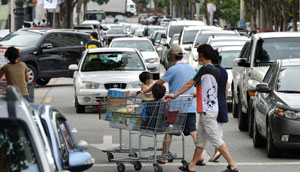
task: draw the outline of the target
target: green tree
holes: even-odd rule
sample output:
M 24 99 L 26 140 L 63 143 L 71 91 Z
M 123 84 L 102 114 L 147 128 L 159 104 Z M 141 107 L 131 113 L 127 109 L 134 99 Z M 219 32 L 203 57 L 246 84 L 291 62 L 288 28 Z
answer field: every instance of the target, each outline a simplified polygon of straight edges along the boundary
M 240 13 L 239 0 L 211 0 L 208 2 L 210 2 L 216 5 L 216 11 L 214 14 L 214 18 L 217 19 L 221 18 L 222 19 L 227 20 L 225 21 L 231 24 L 235 24 L 239 21 L 240 17 Z

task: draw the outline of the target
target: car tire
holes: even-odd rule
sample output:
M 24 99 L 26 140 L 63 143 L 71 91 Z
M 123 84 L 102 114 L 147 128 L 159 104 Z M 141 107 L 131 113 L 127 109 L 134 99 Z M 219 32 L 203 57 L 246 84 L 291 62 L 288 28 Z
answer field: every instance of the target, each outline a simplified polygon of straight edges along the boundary
M 36 81 L 38 76 L 37 77 L 38 73 L 37 75 L 37 70 L 34 66 L 30 64 L 26 64 L 29 69 L 29 81 L 35 82 Z
M 232 114 L 234 118 L 237 118 L 238 116 L 238 105 L 235 101 L 234 94 L 234 90 L 232 85 Z
M 238 127 L 240 131 L 247 131 L 248 129 L 247 113 L 244 113 L 242 110 L 242 105 L 241 98 L 239 98 L 238 107 Z
M 270 127 L 269 126 L 271 125 L 268 125 L 267 128 L 267 144 L 266 142 L 267 146 L 266 144 L 267 150 L 267 156 L 270 158 L 275 158 L 280 156 L 281 154 L 281 150 L 274 145 L 273 137 L 272 132 Z
M 84 105 L 80 105 L 78 102 L 78 100 L 76 96 L 75 98 L 75 103 L 76 113 L 85 113 L 85 106 Z
M 255 148 L 264 147 L 265 145 L 266 140 L 265 142 L 265 140 L 259 132 L 258 129 L 255 118 L 254 119 L 254 123 L 253 138 L 253 144 Z
M 254 112 L 254 108 L 252 108 L 248 110 L 248 132 L 250 137 L 252 138 L 253 136 L 253 132 L 254 128 L 253 130 L 254 126 L 253 128 L 254 124 L 253 125 Z
M 49 82 L 51 78 L 38 78 L 36 81 L 37 84 L 40 85 L 47 85 Z

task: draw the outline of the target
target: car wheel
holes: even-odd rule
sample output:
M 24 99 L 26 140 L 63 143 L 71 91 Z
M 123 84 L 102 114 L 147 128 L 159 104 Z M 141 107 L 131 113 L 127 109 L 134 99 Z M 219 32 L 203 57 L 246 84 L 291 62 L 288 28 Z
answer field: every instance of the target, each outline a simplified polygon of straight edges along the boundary
M 49 82 L 51 78 L 38 78 L 36 81 L 37 84 L 40 85 L 47 85 Z
M 268 125 L 267 128 L 267 156 L 270 158 L 274 158 L 280 156 L 281 152 L 281 150 L 277 148 L 274 144 L 273 137 L 270 125 Z
M 234 97 L 234 93 L 233 86 L 232 87 L 232 114 L 234 118 L 237 118 L 238 116 L 238 105 L 235 101 Z
M 242 105 L 241 98 L 239 98 L 238 107 L 238 127 L 240 131 L 246 131 L 248 130 L 247 115 L 246 113 L 242 112 Z
M 249 109 L 248 114 L 248 129 L 249 135 L 252 139 L 253 135 L 253 124 L 254 112 L 254 108 L 250 108 L 252 109 Z
M 37 70 L 33 65 L 29 64 L 27 64 L 28 70 L 29 68 L 28 74 L 29 72 L 29 81 L 32 81 L 33 82 L 37 80 Z
M 255 118 L 252 119 L 254 119 L 254 123 L 253 138 L 253 144 L 255 148 L 264 147 L 265 145 L 265 140 L 259 132 L 258 129 Z
M 77 97 L 75 97 L 75 103 L 76 113 L 85 113 L 85 106 L 79 104 L 78 101 Z

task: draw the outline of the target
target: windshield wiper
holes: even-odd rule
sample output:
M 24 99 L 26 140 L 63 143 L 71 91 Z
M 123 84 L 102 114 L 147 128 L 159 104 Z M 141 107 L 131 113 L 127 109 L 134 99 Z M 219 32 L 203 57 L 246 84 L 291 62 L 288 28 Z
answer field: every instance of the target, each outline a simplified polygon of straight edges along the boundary
M 299 93 L 300 95 L 300 91 L 292 90 L 278 90 L 278 92 L 289 93 Z

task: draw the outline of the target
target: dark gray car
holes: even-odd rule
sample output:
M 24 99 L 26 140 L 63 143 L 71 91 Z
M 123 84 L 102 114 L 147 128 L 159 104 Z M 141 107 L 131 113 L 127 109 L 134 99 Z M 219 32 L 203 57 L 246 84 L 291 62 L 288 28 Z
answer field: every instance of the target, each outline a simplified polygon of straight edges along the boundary
M 254 147 L 260 147 L 266 144 L 268 157 L 275 157 L 280 155 L 282 149 L 300 149 L 300 82 L 299 78 L 300 72 L 300 59 L 279 60 L 275 63 L 271 65 L 263 80 L 263 83 L 256 85 L 256 95 L 254 99 L 254 108 L 253 112 L 254 118 L 254 124 L 253 141 Z

